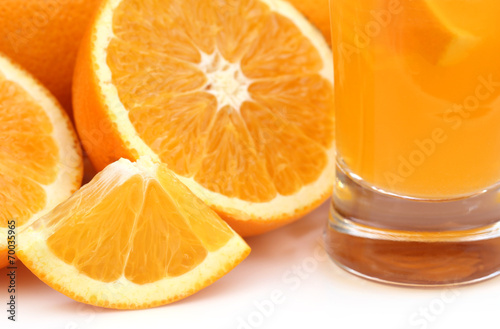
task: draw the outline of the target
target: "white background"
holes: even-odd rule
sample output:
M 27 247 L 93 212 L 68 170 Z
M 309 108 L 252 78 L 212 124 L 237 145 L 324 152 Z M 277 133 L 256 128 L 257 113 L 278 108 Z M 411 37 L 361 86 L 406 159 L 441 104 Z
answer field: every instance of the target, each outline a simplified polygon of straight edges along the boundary
M 242 264 L 213 285 L 192 296 L 173 304 L 153 309 L 134 311 L 119 311 L 102 309 L 78 303 L 48 287 L 22 266 L 18 271 L 18 320 L 14 324 L 7 320 L 7 283 L 6 270 L 1 270 L 0 289 L 1 313 L 0 328 L 66 329 L 97 328 L 172 328 L 176 329 L 191 328 L 201 329 L 306 328 L 404 329 L 408 328 L 471 329 L 500 329 L 500 278 L 469 286 L 451 289 L 423 289 L 392 287 L 364 280 L 347 273 L 340 269 L 324 256 L 321 239 L 329 207 L 325 204 L 305 218 L 284 228 L 261 236 L 248 239 L 253 252 Z M 275 295 L 281 296 L 276 304 L 271 305 L 270 298 Z

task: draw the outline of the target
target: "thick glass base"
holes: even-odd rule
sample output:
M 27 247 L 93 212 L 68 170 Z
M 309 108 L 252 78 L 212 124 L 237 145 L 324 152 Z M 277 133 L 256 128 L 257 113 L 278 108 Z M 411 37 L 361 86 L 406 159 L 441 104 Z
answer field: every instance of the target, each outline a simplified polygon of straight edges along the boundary
M 394 284 L 417 286 L 457 285 L 477 282 L 500 274 L 500 203 L 496 197 L 500 191 L 491 191 L 459 200 L 430 201 L 405 199 L 384 193 L 362 186 L 339 168 L 337 180 L 328 226 L 326 232 L 326 246 L 331 257 L 342 267 L 350 272 L 369 279 Z M 471 212 L 479 212 L 481 216 L 471 216 Z M 481 205 L 482 211 L 470 205 Z M 364 218 L 357 218 L 361 214 Z M 497 218 L 496 223 L 492 216 Z M 458 213 L 462 215 L 454 217 Z

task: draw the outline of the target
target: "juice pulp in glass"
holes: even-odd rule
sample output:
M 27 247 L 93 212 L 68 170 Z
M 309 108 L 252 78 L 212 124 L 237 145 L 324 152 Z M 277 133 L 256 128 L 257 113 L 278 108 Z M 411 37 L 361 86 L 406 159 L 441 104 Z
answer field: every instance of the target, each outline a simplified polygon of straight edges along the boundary
M 450 199 L 474 194 L 500 183 L 500 0 L 336 0 L 331 2 L 336 97 L 337 147 L 340 164 L 354 177 L 358 177 L 371 186 L 394 194 L 426 199 Z

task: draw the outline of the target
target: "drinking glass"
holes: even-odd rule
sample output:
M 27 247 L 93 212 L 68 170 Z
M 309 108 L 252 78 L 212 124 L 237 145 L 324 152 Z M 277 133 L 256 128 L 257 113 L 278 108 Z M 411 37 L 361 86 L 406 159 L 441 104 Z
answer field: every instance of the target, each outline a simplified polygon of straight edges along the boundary
M 431 286 L 470 283 L 494 276 L 500 272 L 500 23 L 500 0 L 330 0 L 335 74 L 337 173 L 326 237 L 327 248 L 331 256 L 340 266 L 353 273 L 371 279 L 395 284 Z

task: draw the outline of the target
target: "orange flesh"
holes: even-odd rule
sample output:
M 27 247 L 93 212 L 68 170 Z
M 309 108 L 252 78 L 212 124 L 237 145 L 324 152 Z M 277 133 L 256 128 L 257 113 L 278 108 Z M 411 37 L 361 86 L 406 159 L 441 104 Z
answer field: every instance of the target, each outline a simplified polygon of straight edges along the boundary
M 57 176 L 57 165 L 59 161 L 59 152 L 56 144 L 51 135 L 53 127 L 45 112 L 31 97 L 26 91 L 16 84 L 8 80 L 0 72 L 0 120 L 2 127 L 0 134 L 0 227 L 6 227 L 9 220 L 16 219 L 18 227 L 22 225 L 36 213 L 44 209 L 46 202 L 46 193 L 40 184 L 48 185 L 54 182 Z
M 133 0 L 123 0 L 115 12 L 113 20 L 114 36 L 109 45 L 107 63 L 111 70 L 113 82 L 138 134 L 155 153 L 178 175 L 192 178 L 207 189 L 231 197 L 253 202 L 267 202 L 280 195 L 293 195 L 305 185 L 316 181 L 327 165 L 327 151 L 333 143 L 333 93 L 331 83 L 320 75 L 322 60 L 311 43 L 290 20 L 270 10 L 268 6 L 256 0 L 241 0 L 236 7 L 232 1 L 169 0 L 160 4 L 154 1 L 142 1 L 139 7 Z M 209 78 L 211 74 L 228 71 L 236 65 L 241 69 L 230 77 L 235 80 L 224 89 L 230 99 L 230 92 L 247 93 L 248 98 L 236 104 L 222 104 L 212 91 L 221 80 Z M 206 64 L 206 57 L 212 55 L 211 63 Z M 247 87 L 240 81 L 248 81 Z
M 336 76 L 336 87 L 337 150 L 348 169 L 371 185 L 397 194 L 425 198 L 451 198 L 474 193 L 492 186 L 500 181 L 500 135 L 500 110 L 498 81 L 500 81 L 499 40 L 500 26 L 496 23 L 500 12 L 500 3 L 495 0 L 468 1 L 464 0 L 421 0 L 396 2 L 387 0 L 339 0 L 332 6 L 334 51 Z M 377 22 L 372 13 L 384 16 L 393 6 L 397 7 L 386 27 L 382 27 L 377 34 L 367 39 L 361 31 Z M 483 82 L 492 78 L 494 87 Z M 401 11 L 395 4 L 400 3 Z
M 161 166 L 157 172 L 158 179 L 135 174 L 124 182 L 120 182 L 120 176 L 111 177 L 98 174 L 93 181 L 84 187 L 65 203 L 54 210 L 51 214 L 51 220 L 47 224 L 51 229 L 51 234 L 47 241 L 48 246 L 55 255 L 91 278 L 104 282 L 116 281 L 123 276 L 130 281 L 139 284 L 146 284 L 168 277 L 176 277 L 188 272 L 202 262 L 208 254 L 221 248 L 234 234 L 220 218 L 198 199 L 165 168 Z

